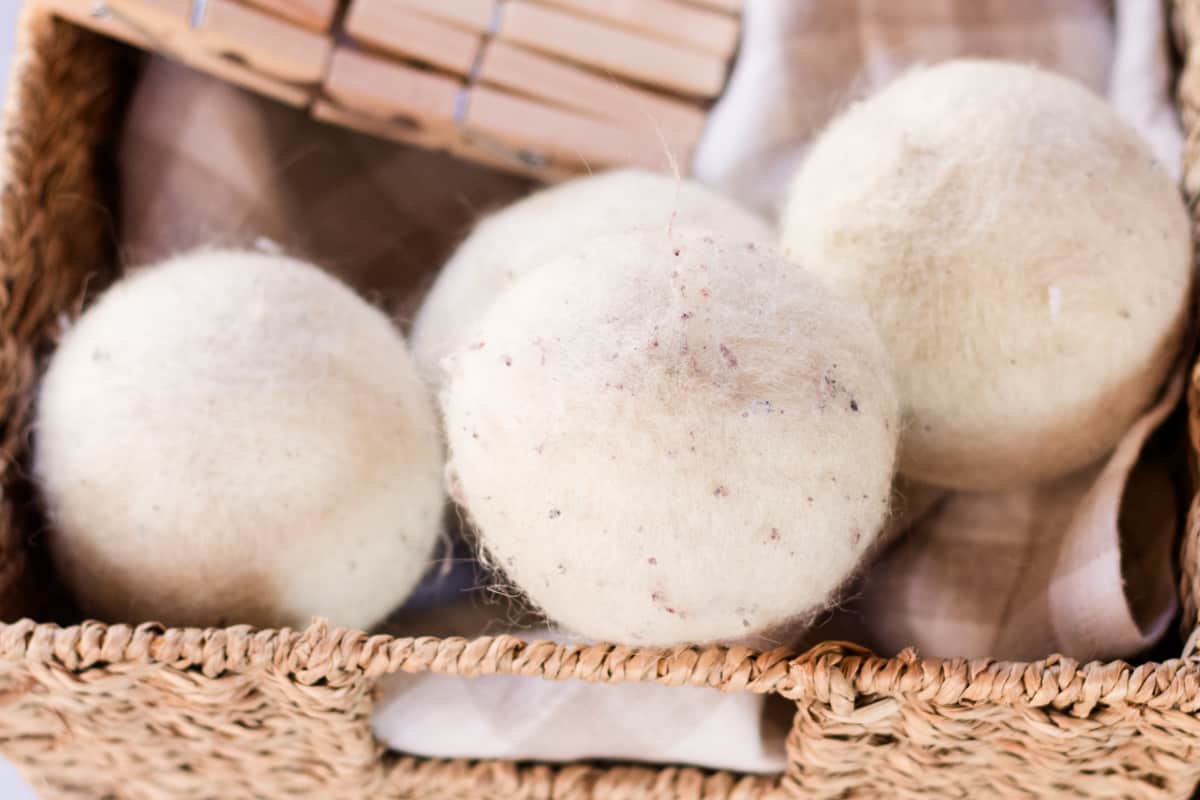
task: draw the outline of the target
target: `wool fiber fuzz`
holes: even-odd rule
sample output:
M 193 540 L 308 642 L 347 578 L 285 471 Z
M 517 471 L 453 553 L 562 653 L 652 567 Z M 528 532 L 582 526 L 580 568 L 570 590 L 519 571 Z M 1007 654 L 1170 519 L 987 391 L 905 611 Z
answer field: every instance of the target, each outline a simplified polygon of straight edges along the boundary
M 815 143 L 794 180 L 781 223 L 783 249 L 841 292 L 866 302 L 893 355 L 906 414 L 899 471 L 918 481 L 951 488 L 989 490 L 1061 476 L 1101 458 L 1154 399 L 1180 347 L 1193 280 L 1188 216 L 1178 190 L 1137 135 L 1100 99 L 1072 80 L 1034 68 L 1005 62 L 958 61 L 912 71 L 873 97 L 848 109 Z
M 886 519 L 898 432 L 898 399 L 886 352 L 865 310 L 844 301 L 769 248 L 688 228 L 659 229 L 591 238 L 532 271 L 495 301 L 480 323 L 481 338 L 447 359 L 448 380 L 442 399 L 451 456 L 448 471 L 453 492 L 469 511 L 490 558 L 552 619 L 582 636 L 625 644 L 658 645 L 726 640 L 770 631 L 825 606 L 854 569 Z
M 774 242 L 776 235 L 762 218 L 723 195 L 696 182 L 645 170 L 622 169 L 579 178 L 531 195 L 482 220 L 445 265 L 415 321 L 412 333 L 413 351 L 424 376 L 435 387 L 442 383 L 441 361 L 474 334 L 474 328 L 492 301 L 531 267 L 588 238 L 638 227 L 666 229 L 674 225 L 691 225 L 762 243 Z
M 171 625 L 304 625 L 320 614 L 343 626 L 369 628 L 402 602 L 427 566 L 440 526 L 443 506 L 441 446 L 433 406 L 404 343 L 387 318 L 342 284 L 314 267 L 281 256 L 204 250 L 132 273 L 103 295 L 64 337 L 43 379 L 37 405 L 35 470 L 53 527 L 49 541 L 59 573 L 87 614 L 111 621 L 158 620 Z

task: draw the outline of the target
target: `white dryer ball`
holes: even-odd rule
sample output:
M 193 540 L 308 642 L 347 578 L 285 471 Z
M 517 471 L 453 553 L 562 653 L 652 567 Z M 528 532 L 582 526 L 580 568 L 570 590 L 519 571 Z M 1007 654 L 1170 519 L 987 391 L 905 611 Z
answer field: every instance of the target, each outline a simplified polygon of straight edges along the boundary
M 1023 65 L 984 61 L 958 61 L 913 71 L 834 121 L 812 148 L 794 180 L 781 223 L 784 250 L 845 294 L 866 301 L 893 355 L 906 416 L 899 471 L 921 482 L 960 489 L 994 489 L 1061 476 L 1103 457 L 1156 396 L 1181 344 L 1193 278 L 1188 215 L 1177 189 L 1138 136 L 1102 100 L 1069 79 Z
M 403 601 L 426 567 L 442 523 L 442 460 L 435 413 L 404 343 L 387 318 L 342 284 L 314 267 L 285 257 L 230 251 L 204 251 L 181 256 L 132 274 L 113 286 L 75 323 L 52 358 L 37 401 L 35 469 L 51 521 L 50 547 L 59 573 L 86 613 L 111 621 L 158 620 L 171 625 L 306 625 L 312 615 L 323 615 L 340 625 L 367 629 Z
M 441 360 L 475 336 L 477 324 L 494 299 L 529 269 L 591 237 L 639 227 L 665 229 L 674 225 L 690 225 L 757 242 L 773 242 L 776 235 L 762 218 L 723 195 L 692 180 L 679 180 L 672 176 L 636 169 L 622 169 L 577 179 L 537 192 L 483 219 L 445 265 L 416 318 L 412 332 L 412 349 L 425 379 L 437 388 L 443 382 Z
M 898 432 L 898 400 L 886 353 L 865 310 L 844 301 L 767 247 L 684 228 L 632 232 L 587 240 L 530 272 L 494 302 L 481 323 L 481 340 L 447 359 L 448 381 L 442 400 L 450 452 L 449 476 L 490 557 L 549 617 L 582 636 L 628 644 L 661 645 L 730 639 L 765 632 L 822 608 L 853 571 L 886 518 Z

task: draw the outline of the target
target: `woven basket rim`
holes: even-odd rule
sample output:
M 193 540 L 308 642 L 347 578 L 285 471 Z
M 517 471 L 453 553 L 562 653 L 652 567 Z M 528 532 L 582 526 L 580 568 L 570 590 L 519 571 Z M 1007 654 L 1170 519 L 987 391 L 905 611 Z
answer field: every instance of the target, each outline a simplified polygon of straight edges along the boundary
M 734 773 L 722 770 L 714 771 L 695 767 L 640 765 L 607 765 L 571 762 L 553 763 L 526 763 L 489 759 L 436 759 L 386 753 L 383 784 L 403 790 L 418 787 L 430 797 L 434 789 L 441 792 L 440 796 L 560 798 L 597 796 L 590 789 L 602 784 L 618 787 L 624 792 L 621 797 L 639 796 L 704 798 L 710 800 L 721 798 L 767 798 L 791 782 L 785 774 L 763 775 Z
M 1028 663 L 993 659 L 921 658 L 909 650 L 894 658 L 882 658 L 855 644 L 826 641 L 803 653 L 780 649 L 764 652 L 742 647 L 635 648 L 608 644 L 565 644 L 506 635 L 473 638 L 399 637 L 331 627 L 319 619 L 303 631 L 235 626 L 227 628 L 168 628 L 154 623 L 109 625 L 93 621 L 67 626 L 24 619 L 0 626 L 0 660 L 54 663 L 76 672 L 103 663 L 158 663 L 215 677 L 227 672 L 286 671 L 304 684 L 392 674 L 426 672 L 466 676 L 509 674 L 554 680 L 575 679 L 601 683 L 645 682 L 780 695 L 791 700 L 830 702 L 866 695 L 938 704 L 995 704 L 1053 708 L 1083 717 L 1099 706 L 1137 706 L 1161 710 L 1200 711 L 1200 660 L 1180 659 L 1134 665 L 1121 661 L 1083 663 L 1058 655 Z

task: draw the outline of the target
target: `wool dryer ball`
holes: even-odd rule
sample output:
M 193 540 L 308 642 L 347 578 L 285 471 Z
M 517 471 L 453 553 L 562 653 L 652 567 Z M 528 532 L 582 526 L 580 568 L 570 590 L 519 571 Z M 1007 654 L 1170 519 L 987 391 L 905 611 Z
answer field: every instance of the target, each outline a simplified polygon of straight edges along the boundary
M 1188 216 L 1177 189 L 1140 139 L 1102 100 L 1069 79 L 1033 68 L 1004 62 L 959 61 L 914 70 L 872 98 L 851 107 L 816 141 L 794 180 L 780 226 L 785 252 L 828 280 L 837 290 L 866 301 L 892 353 L 906 413 L 899 471 L 919 481 L 954 488 L 983 490 L 1054 478 L 1102 458 L 1156 396 L 1182 342 L 1193 274 Z
M 639 169 L 621 169 L 576 179 L 529 196 L 483 219 L 446 264 L 416 317 L 412 333 L 413 352 L 425 378 L 436 387 L 442 385 L 441 360 L 468 341 L 489 304 L 531 266 L 541 264 L 560 251 L 590 237 L 637 227 L 665 228 L 673 224 L 692 225 L 757 242 L 774 242 L 775 234 L 763 219 L 717 192 L 693 181 Z
M 722 640 L 765 632 L 823 607 L 854 569 L 886 519 L 898 431 L 898 398 L 884 347 L 864 309 L 841 300 L 771 249 L 695 229 L 666 227 L 589 239 L 530 272 L 497 299 L 480 322 L 481 340 L 447 359 L 448 377 L 442 400 L 451 455 L 448 470 L 453 492 L 468 509 L 488 556 L 552 619 L 580 635 L 619 643 L 653 645 Z
M 86 613 L 111 621 L 157 620 L 174 625 L 307 625 L 311 615 L 324 615 L 337 625 L 368 628 L 403 601 L 429 562 L 443 510 L 441 447 L 433 407 L 404 343 L 387 318 L 338 281 L 310 265 L 279 256 L 230 251 L 201 251 L 132 273 L 105 293 L 75 324 L 54 355 L 38 396 L 34 465 L 51 521 L 50 547 L 60 575 Z

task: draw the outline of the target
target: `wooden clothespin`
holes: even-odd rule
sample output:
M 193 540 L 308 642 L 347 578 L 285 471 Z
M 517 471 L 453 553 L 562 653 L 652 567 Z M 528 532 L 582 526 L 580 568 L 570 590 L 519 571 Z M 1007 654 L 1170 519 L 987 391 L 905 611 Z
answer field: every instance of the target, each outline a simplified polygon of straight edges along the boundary
M 157 43 L 157 48 L 176 53 L 185 60 L 185 52 L 204 61 L 204 54 L 196 55 L 195 50 L 208 50 L 207 56 L 242 62 L 269 78 L 295 84 L 317 84 L 323 77 L 332 45 L 330 38 L 291 24 L 273 15 L 230 0 L 103 0 L 100 6 L 110 9 L 113 16 Z
M 311 102 L 314 92 L 311 87 L 301 86 L 273 78 L 263 73 L 204 48 L 188 48 L 178 53 L 178 57 L 186 64 L 198 70 L 210 74 L 227 82 L 266 96 L 295 107 L 305 107 Z
M 353 111 L 380 121 L 390 121 L 410 129 L 428 132 L 439 132 L 443 140 L 452 135 L 455 128 L 455 111 L 462 85 L 460 80 L 426 70 L 417 69 L 340 46 L 334 52 L 324 87 L 326 96 Z
M 231 0 L 205 0 L 203 11 L 193 10 L 192 27 L 202 46 L 223 54 L 232 55 L 275 78 L 294 83 L 318 83 L 324 77 L 333 42 L 327 37 L 289 24 L 276 16 L 247 7 Z
M 38 0 L 46 10 L 71 22 L 147 50 L 160 52 L 202 71 L 207 72 L 229 82 L 294 106 L 307 105 L 312 93 L 310 88 L 280 80 L 205 46 L 193 34 L 190 26 L 191 0 Z
M 410 11 L 480 34 L 488 32 L 492 24 L 497 0 L 398 0 L 385 0 L 384 11 L 397 12 Z
M 638 166 L 659 170 L 668 168 L 670 160 L 659 139 L 651 134 L 634 132 L 605 121 L 484 86 L 477 86 L 471 92 L 463 122 L 466 130 L 507 146 L 520 157 L 525 152 L 544 157 L 552 164 L 565 164 L 577 173 L 581 160 L 585 167 Z M 690 152 L 675 155 L 686 162 L 690 160 Z
M 745 4 L 745 0 L 682 0 L 693 5 L 700 6 L 734 15 L 742 13 Z
M 699 138 L 707 116 L 698 106 L 607 78 L 569 64 L 502 41 L 493 41 L 486 44 L 480 61 L 478 82 L 532 97 L 591 116 L 610 121 L 632 130 L 660 132 L 670 146 L 691 149 Z
M 593 10 L 590 16 L 530 0 L 463 0 L 462 4 L 432 0 L 376 0 L 391 9 L 418 12 L 462 28 L 588 67 L 598 71 L 688 96 L 714 98 L 724 85 L 728 57 L 647 33 L 643 23 L 636 28 L 612 23 L 615 18 L 627 23 L 642 15 L 642 6 L 624 12 L 595 10 L 606 6 L 598 0 L 583 3 Z M 696 9 L 677 3 L 660 0 L 653 7 L 659 12 L 653 24 L 659 29 L 684 25 Z M 574 1 L 562 5 L 575 6 Z
M 625 165 L 664 167 L 673 159 L 686 164 L 705 124 L 704 102 L 720 91 L 737 36 L 737 21 L 712 7 L 740 8 L 740 0 L 349 0 L 342 31 L 329 31 L 341 5 L 338 0 L 38 0 L 64 16 L 147 49 L 158 50 L 223 79 L 294 105 L 311 106 L 317 118 L 547 178 L 563 177 L 581 169 Z
M 322 32 L 329 30 L 338 7 L 338 0 L 244 0 L 245 2 L 314 31 Z
M 376 49 L 394 54 L 404 59 L 417 61 L 466 77 L 471 70 L 482 44 L 482 35 L 467 28 L 453 26 L 442 17 L 424 14 L 408 7 L 408 3 L 398 3 L 393 0 L 360 0 L 351 5 L 345 19 L 345 31 L 355 41 Z
M 495 87 L 543 101 L 547 104 L 618 124 L 629 131 L 659 133 L 672 149 L 690 150 L 700 135 L 706 115 L 696 104 L 634 86 L 566 61 L 502 40 L 489 40 L 469 27 L 456 25 L 449 16 L 432 13 L 420 0 L 357 0 L 351 7 L 346 20 L 346 30 L 353 40 L 401 59 L 430 64 L 477 84 Z M 480 18 L 481 5 L 470 16 L 476 23 Z M 458 22 L 469 8 L 459 6 Z M 438 5 L 432 11 L 444 10 L 446 6 Z
M 74 3 L 91 16 L 102 19 L 113 18 L 119 23 L 160 46 L 171 46 L 187 31 L 191 5 L 191 0 L 114 0 L 110 2 L 80 2 Z
M 469 86 L 461 80 L 342 47 L 335 50 L 325 90 L 328 99 L 360 118 L 359 127 L 369 126 L 373 132 L 386 134 L 386 124 L 392 124 L 391 137 L 455 151 L 463 142 L 511 168 L 523 165 L 531 169 L 566 165 L 564 172 L 575 172 L 581 160 L 595 168 L 630 164 L 661 168 L 669 161 L 660 139 L 650 130 L 639 130 L 480 84 Z M 327 118 L 337 112 L 323 105 L 321 113 Z
M 724 84 L 727 66 L 724 59 L 581 16 L 525 0 L 511 0 L 503 5 L 502 18 L 496 38 L 587 65 L 612 74 L 689 96 L 712 98 L 719 94 Z
M 64 20 L 142 49 L 155 49 L 155 42 L 144 32 L 136 29 L 120 19 L 107 12 L 105 8 L 87 0 L 39 0 L 40 7 L 49 13 Z
M 724 60 L 731 58 L 737 46 L 739 31 L 738 19 L 734 16 L 671 0 L 542 0 L 566 10 L 646 34 L 652 37 L 702 51 Z

